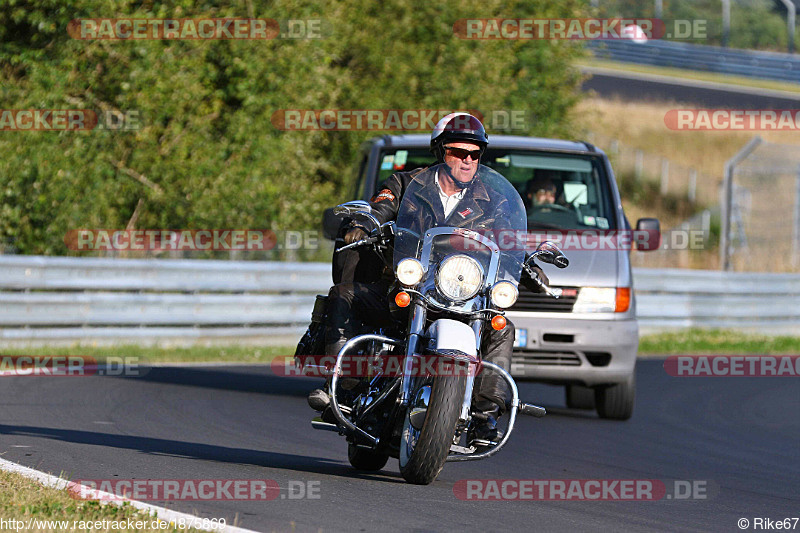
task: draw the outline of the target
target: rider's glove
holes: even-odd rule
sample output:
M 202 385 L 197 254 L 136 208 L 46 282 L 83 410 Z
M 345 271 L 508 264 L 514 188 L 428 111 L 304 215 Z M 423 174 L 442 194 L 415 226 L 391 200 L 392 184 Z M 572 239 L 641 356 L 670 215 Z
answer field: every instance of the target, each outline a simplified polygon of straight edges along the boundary
M 344 238 L 345 244 L 348 245 L 363 239 L 368 235 L 366 231 L 359 227 L 354 227 L 347 232 Z
M 544 293 L 542 286 L 531 278 L 526 270 L 523 269 L 523 271 L 520 283 L 534 293 Z M 538 265 L 531 265 L 531 270 L 533 270 L 534 274 L 538 276 L 539 280 L 546 285 L 549 286 L 549 279 Z

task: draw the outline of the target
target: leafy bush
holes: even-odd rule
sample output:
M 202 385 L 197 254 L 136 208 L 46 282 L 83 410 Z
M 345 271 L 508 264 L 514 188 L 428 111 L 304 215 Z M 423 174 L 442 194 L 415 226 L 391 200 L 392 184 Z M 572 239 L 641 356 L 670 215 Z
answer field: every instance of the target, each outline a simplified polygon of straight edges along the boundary
M 569 136 L 574 129 L 567 116 L 579 94 L 580 73 L 569 64 L 583 53 L 581 45 L 564 41 L 463 40 L 453 35 L 453 23 L 460 18 L 501 16 L 574 17 L 585 15 L 582 1 L 566 0 L 423 4 L 409 0 L 350 0 L 343 2 L 280 0 L 270 3 L 173 0 L 165 3 L 101 0 L 4 0 L 0 8 L 0 92 L 4 109 L 78 109 L 138 111 L 142 127 L 132 131 L 43 132 L 0 132 L 0 241 L 25 254 L 67 254 L 64 233 L 73 228 L 125 228 L 141 201 L 135 228 L 255 228 L 279 230 L 318 228 L 322 210 L 344 198 L 358 145 L 376 131 L 281 131 L 269 122 L 273 112 L 282 109 L 431 109 L 526 110 L 535 118 L 521 134 Z M 118 17 L 157 18 L 247 17 L 282 19 L 322 19 L 324 39 L 227 40 L 209 41 L 142 40 L 120 41 L 71 39 L 66 30 L 71 19 Z

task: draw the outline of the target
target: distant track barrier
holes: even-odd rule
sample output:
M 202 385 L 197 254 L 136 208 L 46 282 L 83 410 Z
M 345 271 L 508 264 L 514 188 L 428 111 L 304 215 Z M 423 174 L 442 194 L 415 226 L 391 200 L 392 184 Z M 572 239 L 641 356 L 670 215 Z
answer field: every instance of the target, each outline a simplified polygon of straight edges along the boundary
M 671 67 L 764 79 L 800 82 L 800 57 L 795 54 L 732 49 L 723 47 L 654 40 L 644 43 L 620 40 L 588 41 L 596 57 L 624 62 L 665 67 Z

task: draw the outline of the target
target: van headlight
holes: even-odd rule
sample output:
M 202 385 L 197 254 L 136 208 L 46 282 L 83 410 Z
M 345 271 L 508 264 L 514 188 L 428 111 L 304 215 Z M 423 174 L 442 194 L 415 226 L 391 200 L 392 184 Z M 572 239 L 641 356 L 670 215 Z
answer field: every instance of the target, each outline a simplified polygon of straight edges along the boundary
M 600 313 L 605 312 L 614 313 L 616 304 L 616 288 L 582 287 L 579 291 L 577 299 L 573 308 L 573 313 Z
M 413 258 L 407 258 L 400 261 L 397 266 L 396 273 L 397 277 L 401 284 L 411 287 L 416 285 L 421 281 L 424 272 L 422 264 L 417 260 Z
M 479 263 L 474 259 L 468 256 L 459 254 L 448 257 L 440 263 L 436 278 L 436 286 L 443 295 L 453 300 L 460 301 L 469 299 L 476 295 L 483 283 L 483 271 Z
M 508 281 L 499 281 L 491 288 L 491 301 L 496 306 L 503 309 L 509 308 L 514 305 L 518 298 L 518 289 L 514 284 Z

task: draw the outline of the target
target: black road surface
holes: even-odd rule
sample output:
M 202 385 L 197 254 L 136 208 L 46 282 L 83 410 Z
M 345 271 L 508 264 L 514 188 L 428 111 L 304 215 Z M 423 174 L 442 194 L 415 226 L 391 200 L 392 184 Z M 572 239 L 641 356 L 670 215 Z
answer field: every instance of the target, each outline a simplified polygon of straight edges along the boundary
M 382 472 L 362 475 L 349 468 L 344 439 L 334 433 L 312 430 L 305 395 L 317 382 L 304 378 L 278 378 L 264 366 L 157 367 L 141 378 L 85 377 L 0 377 L 0 452 L 5 459 L 55 474 L 65 472 L 73 479 L 271 479 L 281 487 L 281 496 L 271 501 L 185 501 L 165 503 L 168 508 L 238 522 L 239 526 L 259 531 L 738 531 L 737 521 L 746 517 L 752 530 L 755 518 L 775 520 L 800 516 L 800 378 L 678 378 L 667 375 L 660 360 L 645 360 L 638 363 L 638 396 L 634 417 L 626 422 L 600 420 L 592 413 L 563 408 L 563 388 L 525 383 L 520 385 L 522 399 L 541 403 L 550 409 L 546 419 L 521 418 L 507 448 L 488 460 L 447 465 L 432 486 L 406 485 L 393 458 Z M 459 479 L 608 480 L 661 480 L 668 494 L 658 501 L 463 501 L 453 493 Z M 289 487 L 309 482 L 318 499 L 289 499 Z M 698 498 L 678 499 L 685 491 L 675 492 L 675 479 L 681 488 L 695 483 Z
M 800 95 L 786 92 L 734 86 L 628 72 L 613 71 L 608 69 L 585 69 L 586 73 L 592 76 L 582 84 L 583 91 L 594 91 L 600 96 L 608 98 L 615 97 L 633 101 L 673 102 L 715 109 L 798 109 L 800 105 Z

